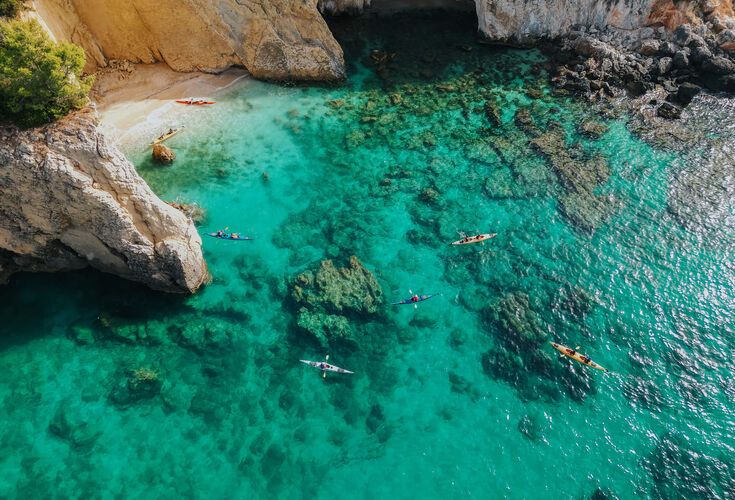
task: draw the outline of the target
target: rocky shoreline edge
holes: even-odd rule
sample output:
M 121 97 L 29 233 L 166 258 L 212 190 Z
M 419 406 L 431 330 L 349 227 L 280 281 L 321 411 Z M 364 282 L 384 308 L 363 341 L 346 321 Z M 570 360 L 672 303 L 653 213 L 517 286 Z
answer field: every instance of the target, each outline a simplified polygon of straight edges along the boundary
M 694 27 L 688 24 L 681 25 L 671 32 L 663 28 L 646 27 L 633 30 L 621 30 L 610 27 L 603 29 L 574 26 L 570 32 L 562 38 L 543 44 L 542 49 L 550 57 L 552 65 L 552 82 L 557 90 L 583 96 L 592 101 L 602 101 L 623 96 L 637 98 L 650 93 L 658 116 L 668 119 L 676 119 L 695 96 L 704 90 L 712 92 L 735 92 L 735 21 L 727 25 L 708 23 Z

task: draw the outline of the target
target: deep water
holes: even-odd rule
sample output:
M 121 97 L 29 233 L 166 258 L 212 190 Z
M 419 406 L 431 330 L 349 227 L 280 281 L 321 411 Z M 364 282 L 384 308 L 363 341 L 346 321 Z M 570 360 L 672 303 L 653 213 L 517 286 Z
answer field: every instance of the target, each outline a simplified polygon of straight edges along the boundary
M 255 237 L 251 243 L 203 239 L 213 282 L 192 298 L 167 296 L 91 271 L 54 275 L 21 275 L 0 291 L 0 361 L 6 373 L 0 380 L 0 498 L 587 498 L 727 498 L 735 495 L 735 384 L 733 380 L 735 281 L 732 102 L 723 98 L 698 98 L 684 119 L 690 135 L 650 139 L 622 108 L 595 106 L 551 92 L 544 57 L 539 52 L 477 45 L 473 19 L 456 14 L 333 21 L 350 67 L 345 86 L 325 87 L 252 83 L 221 96 L 216 107 L 188 111 L 187 129 L 168 143 L 179 155 L 172 167 L 156 167 L 138 150 L 127 151 L 153 189 L 164 199 L 199 204 L 206 212 L 201 233 L 225 227 Z M 355 254 L 378 279 L 385 301 L 372 316 L 353 318 L 353 338 L 323 343 L 299 327 L 290 285 L 295 276 L 327 258 L 342 266 Z M 611 371 L 606 375 L 556 355 L 549 340 L 575 346 Z M 323 377 L 297 360 L 324 358 L 356 373 Z M 414 308 L 386 305 L 409 291 L 443 294 Z M 485 245 L 448 246 L 461 231 L 498 233 Z

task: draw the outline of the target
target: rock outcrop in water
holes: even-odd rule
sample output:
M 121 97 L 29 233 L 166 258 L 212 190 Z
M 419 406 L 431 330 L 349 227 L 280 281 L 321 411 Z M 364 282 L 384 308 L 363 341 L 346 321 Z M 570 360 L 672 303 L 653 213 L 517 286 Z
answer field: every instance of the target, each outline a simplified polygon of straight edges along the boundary
M 143 63 L 164 62 L 176 71 L 220 71 L 234 65 L 243 65 L 257 78 L 283 80 L 336 80 L 344 77 L 344 64 L 342 51 L 317 9 L 317 0 L 294 1 L 284 0 L 135 0 L 122 2 L 115 0 L 36 0 L 34 4 L 40 16 L 56 37 L 73 41 L 84 48 L 88 56 L 88 70 L 107 65 L 110 60 L 120 59 Z
M 665 90 L 667 100 L 658 106 L 658 115 L 665 118 L 679 118 L 682 106 L 687 105 L 704 88 L 716 91 L 735 92 L 735 29 L 723 29 L 716 33 L 714 25 L 695 27 L 683 24 L 670 33 L 661 26 L 657 29 L 647 28 L 626 32 L 612 29 L 598 30 L 587 30 L 583 27 L 578 27 L 569 33 L 559 48 L 561 54 L 556 53 L 557 61 L 561 63 L 554 79 L 556 86 L 594 98 L 617 95 L 621 90 L 637 96 L 653 90 L 658 86 Z M 735 23 L 728 21 L 730 26 L 735 27 Z
M 77 269 L 88 266 L 146 284 L 155 289 L 174 292 L 194 292 L 209 276 L 201 251 L 201 240 L 193 224 L 184 214 L 160 200 L 150 189 L 128 160 L 98 132 L 96 111 L 87 108 L 49 126 L 23 131 L 13 127 L 0 127 L 0 278 L 18 270 L 39 271 L 55 271 Z
M 312 334 L 323 343 L 339 339 L 356 341 L 356 330 L 352 320 L 359 320 L 376 314 L 383 301 L 381 288 L 372 273 L 361 264 L 357 257 L 351 256 L 348 267 L 337 268 L 331 260 L 323 260 L 317 272 L 307 271 L 299 275 L 291 285 L 291 297 L 297 307 L 297 322 L 299 326 Z

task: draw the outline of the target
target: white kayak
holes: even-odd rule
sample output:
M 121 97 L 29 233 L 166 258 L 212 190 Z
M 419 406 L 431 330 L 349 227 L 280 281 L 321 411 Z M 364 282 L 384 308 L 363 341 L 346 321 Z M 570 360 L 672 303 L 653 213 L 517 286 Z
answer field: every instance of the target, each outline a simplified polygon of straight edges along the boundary
M 353 372 L 330 364 L 325 361 L 321 362 L 306 360 L 300 360 L 301 362 L 321 370 L 324 372 L 328 371 L 337 373 L 348 374 L 353 374 Z
M 486 234 L 482 234 L 471 236 L 467 236 L 459 240 L 452 242 L 451 245 L 463 245 L 477 243 L 485 241 L 493 238 L 498 235 L 495 233 L 488 233 Z

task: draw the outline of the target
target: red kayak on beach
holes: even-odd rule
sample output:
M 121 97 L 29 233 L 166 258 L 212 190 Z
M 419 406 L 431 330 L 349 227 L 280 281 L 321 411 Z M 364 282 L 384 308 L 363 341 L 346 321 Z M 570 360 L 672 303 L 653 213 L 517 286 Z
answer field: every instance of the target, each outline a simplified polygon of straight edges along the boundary
M 196 98 L 190 98 L 186 99 L 177 99 L 175 102 L 182 104 L 199 106 L 204 105 L 212 105 L 216 103 L 215 101 L 209 101 L 204 99 Z

